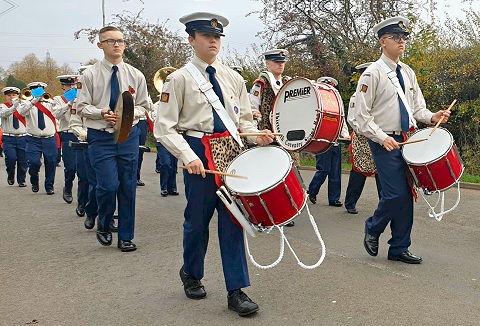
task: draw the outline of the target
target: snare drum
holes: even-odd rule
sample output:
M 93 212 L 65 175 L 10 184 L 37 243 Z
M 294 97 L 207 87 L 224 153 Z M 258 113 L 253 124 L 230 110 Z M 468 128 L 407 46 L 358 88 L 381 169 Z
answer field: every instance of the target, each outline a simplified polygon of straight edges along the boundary
M 452 136 L 448 130 L 439 127 L 430 137 L 429 135 L 434 128 L 426 128 L 417 131 L 407 139 L 410 141 L 426 138 L 426 141 L 404 145 L 402 149 L 402 154 L 418 187 L 425 189 L 430 192 L 445 190 L 457 183 L 460 179 L 464 170 L 463 162 L 460 157 Z
M 281 226 L 288 223 L 300 214 L 306 203 L 306 192 L 297 170 L 293 167 L 290 155 L 282 148 L 274 146 L 253 147 L 243 152 L 232 161 L 225 172 L 245 176 L 249 179 L 225 177 L 225 185 L 234 197 L 251 224 L 266 227 L 277 225 Z
M 277 94 L 273 108 L 273 121 L 272 125 L 275 133 L 282 133 L 284 136 L 278 136 L 277 140 L 282 147 L 290 151 L 303 151 L 313 153 L 322 153 L 328 150 L 336 141 L 340 133 L 344 117 L 344 111 L 343 102 L 339 93 L 334 87 L 328 84 L 314 81 L 301 77 L 297 77 L 286 82 Z

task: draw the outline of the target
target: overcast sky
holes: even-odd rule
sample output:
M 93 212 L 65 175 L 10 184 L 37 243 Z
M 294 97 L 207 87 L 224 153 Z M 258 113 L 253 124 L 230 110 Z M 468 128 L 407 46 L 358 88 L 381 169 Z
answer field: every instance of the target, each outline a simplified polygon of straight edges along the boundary
M 102 51 L 93 44 L 89 43 L 85 37 L 79 40 L 74 40 L 73 33 L 82 28 L 100 28 L 102 24 L 102 0 L 0 0 L 0 66 L 6 69 L 14 62 L 21 61 L 24 56 L 33 52 L 40 60 L 44 60 L 48 52 L 53 59 L 60 65 L 67 63 L 72 69 L 77 70 L 81 64 L 93 58 L 102 59 Z M 105 0 L 106 23 L 112 22 L 112 14 L 127 11 L 137 13 L 143 8 L 142 17 L 151 23 L 164 22 L 168 19 L 167 27 L 171 30 L 183 33 L 184 27 L 177 19 L 183 15 L 197 11 L 207 11 L 222 14 L 230 20 L 230 24 L 225 30 L 226 36 L 223 40 L 223 45 L 242 53 L 253 43 L 260 44 L 261 39 L 255 37 L 256 33 L 261 30 L 263 25 L 256 14 L 246 17 L 247 13 L 261 9 L 263 5 L 262 1 L 244 0 Z M 459 6 L 448 7 L 449 0 L 439 0 L 438 11 L 440 15 L 447 10 L 450 15 L 460 15 Z

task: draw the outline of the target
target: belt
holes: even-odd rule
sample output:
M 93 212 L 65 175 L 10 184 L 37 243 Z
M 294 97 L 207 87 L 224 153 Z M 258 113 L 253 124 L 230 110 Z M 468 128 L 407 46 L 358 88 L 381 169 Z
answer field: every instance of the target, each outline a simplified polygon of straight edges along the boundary
M 65 133 L 72 134 L 75 132 L 71 131 L 59 131 L 59 133 Z
M 26 136 L 26 134 L 15 134 L 3 133 L 4 137 L 5 136 L 17 137 Z
M 184 135 L 191 136 L 189 137 L 201 138 L 205 135 L 209 135 L 213 133 L 209 133 L 193 130 L 186 130 L 188 131 L 184 131 Z
M 37 138 L 47 138 L 54 137 L 54 135 L 47 135 L 43 136 L 35 135 L 27 133 L 28 136 L 31 136 Z
M 402 135 L 402 131 L 383 131 L 388 135 Z

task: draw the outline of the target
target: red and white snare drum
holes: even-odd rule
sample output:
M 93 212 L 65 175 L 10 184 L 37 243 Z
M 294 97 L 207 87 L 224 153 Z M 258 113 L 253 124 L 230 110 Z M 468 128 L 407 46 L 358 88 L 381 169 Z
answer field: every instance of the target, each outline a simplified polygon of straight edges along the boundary
M 252 225 L 267 227 L 276 225 L 283 226 L 300 214 L 306 203 L 306 192 L 301 183 L 301 179 L 293 165 L 290 155 L 280 147 L 272 146 L 253 147 L 243 152 L 231 162 L 226 172 L 248 177 L 248 179 L 225 177 L 225 185 L 234 197 Z
M 449 131 L 443 128 L 439 128 L 430 136 L 429 136 L 433 128 L 427 128 L 416 131 L 407 141 L 417 140 L 426 138 L 426 141 L 404 145 L 402 149 L 402 154 L 411 172 L 418 187 L 428 190 L 430 192 L 445 190 L 457 183 L 460 179 L 464 170 L 463 162 L 460 157 L 454 142 L 453 137 Z
M 336 141 L 340 133 L 344 117 L 344 109 L 341 97 L 337 90 L 332 86 L 328 84 L 314 81 L 301 77 L 297 77 L 286 82 L 277 94 L 273 108 L 273 121 L 272 125 L 275 133 L 281 133 L 284 135 L 277 137 L 277 140 L 282 147 L 290 151 L 303 151 L 313 153 L 321 153 L 327 151 Z

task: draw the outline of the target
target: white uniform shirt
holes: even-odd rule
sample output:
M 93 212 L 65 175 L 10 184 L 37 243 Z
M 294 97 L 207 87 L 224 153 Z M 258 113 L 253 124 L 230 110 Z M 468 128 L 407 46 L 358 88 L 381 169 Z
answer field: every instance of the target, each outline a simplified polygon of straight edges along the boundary
M 261 104 L 262 96 L 264 89 L 262 89 L 262 83 L 260 82 L 256 82 L 252 87 L 252 88 L 249 94 L 249 99 L 250 105 L 252 112 L 255 111 L 260 112 L 259 109 Z M 278 80 L 275 80 L 272 73 L 268 72 L 267 73 L 270 78 L 270 83 L 275 94 L 276 96 L 283 85 L 282 77 Z
M 104 59 L 103 60 L 86 69 L 79 78 L 82 87 L 77 87 L 77 114 L 85 118 L 85 127 L 95 129 L 102 130 L 113 133 L 113 126 L 102 118 L 101 112 L 104 108 L 110 110 L 109 106 L 111 89 L 110 88 L 113 64 Z M 137 69 L 123 62 L 117 64 L 118 70 L 117 75 L 119 80 L 120 94 L 126 91 L 131 91 L 133 97 L 135 108 L 133 126 L 137 123 L 139 118 L 143 113 L 149 107 L 146 81 L 144 75 Z
M 158 106 L 157 116 L 155 122 L 154 135 L 157 140 L 162 143 L 169 152 L 182 161 L 187 164 L 198 158 L 183 137 L 176 131 L 192 130 L 213 133 L 213 117 L 212 106 L 207 100 L 204 94 L 200 92 L 199 87 L 194 79 L 185 67 L 170 74 L 165 81 Z M 226 110 L 237 127 L 242 132 L 259 132 L 254 126 L 246 89 L 243 79 L 237 72 L 216 61 L 211 64 L 216 70 L 216 77 L 221 88 Z M 202 72 L 207 81 L 210 80 L 206 71 L 208 64 L 195 56 L 191 62 Z M 255 141 L 256 137 L 249 137 L 249 141 Z
M 65 102 L 62 98 L 62 96 L 55 96 L 53 99 L 56 105 L 52 108 L 52 112 L 58 122 L 57 125 L 57 132 L 66 131 L 72 132 L 72 131 L 69 127 L 70 120 L 72 113 L 71 115 L 71 110 L 70 106 L 68 102 L 66 104 Z
M 24 116 L 26 120 L 26 130 L 27 134 L 38 137 L 50 137 L 55 135 L 56 131 L 56 121 L 51 119 L 48 115 L 44 113 L 45 128 L 43 129 L 38 128 L 38 113 L 39 109 L 30 102 L 28 101 L 23 101 L 18 110 L 20 114 Z M 54 103 L 50 101 L 44 101 L 39 101 L 45 108 L 51 112 L 54 105 Z
M 380 66 L 378 62 L 373 62 L 366 70 L 359 79 L 355 95 L 354 104 L 354 108 L 349 108 L 353 115 L 349 118 L 349 122 L 354 129 L 358 128 L 358 133 L 378 143 L 383 144 L 384 140 L 388 137 L 387 133 L 394 131 L 401 131 L 400 110 L 398 95 L 394 86 L 388 77 L 384 69 Z M 405 84 L 405 95 L 408 103 L 412 111 L 411 113 L 415 119 L 427 124 L 431 124 L 431 118 L 434 114 L 426 108 L 426 104 L 415 74 L 411 68 L 400 61 L 401 69 Z M 384 61 L 392 71 L 396 72 L 396 63 L 383 54 L 380 59 Z M 354 128 L 355 123 L 359 125 Z
M 3 131 L 4 134 L 21 135 L 25 134 L 26 132 L 26 128 L 23 124 L 23 123 L 19 121 L 19 128 L 17 129 L 16 130 L 13 126 L 14 112 L 16 108 L 12 106 L 9 108 L 3 103 L 1 104 L 0 105 L 0 112 L 1 124 Z M 27 104 L 26 103 L 25 101 L 20 101 L 25 103 L 23 104 Z M 20 106 L 20 102 L 18 108 Z
M 87 129 L 84 124 L 84 120 L 86 119 L 81 117 L 77 114 L 73 114 L 75 115 L 71 115 L 69 122 L 69 129 L 73 131 L 73 132 L 80 141 L 85 141 L 87 137 Z M 76 108 L 75 105 L 74 108 Z

